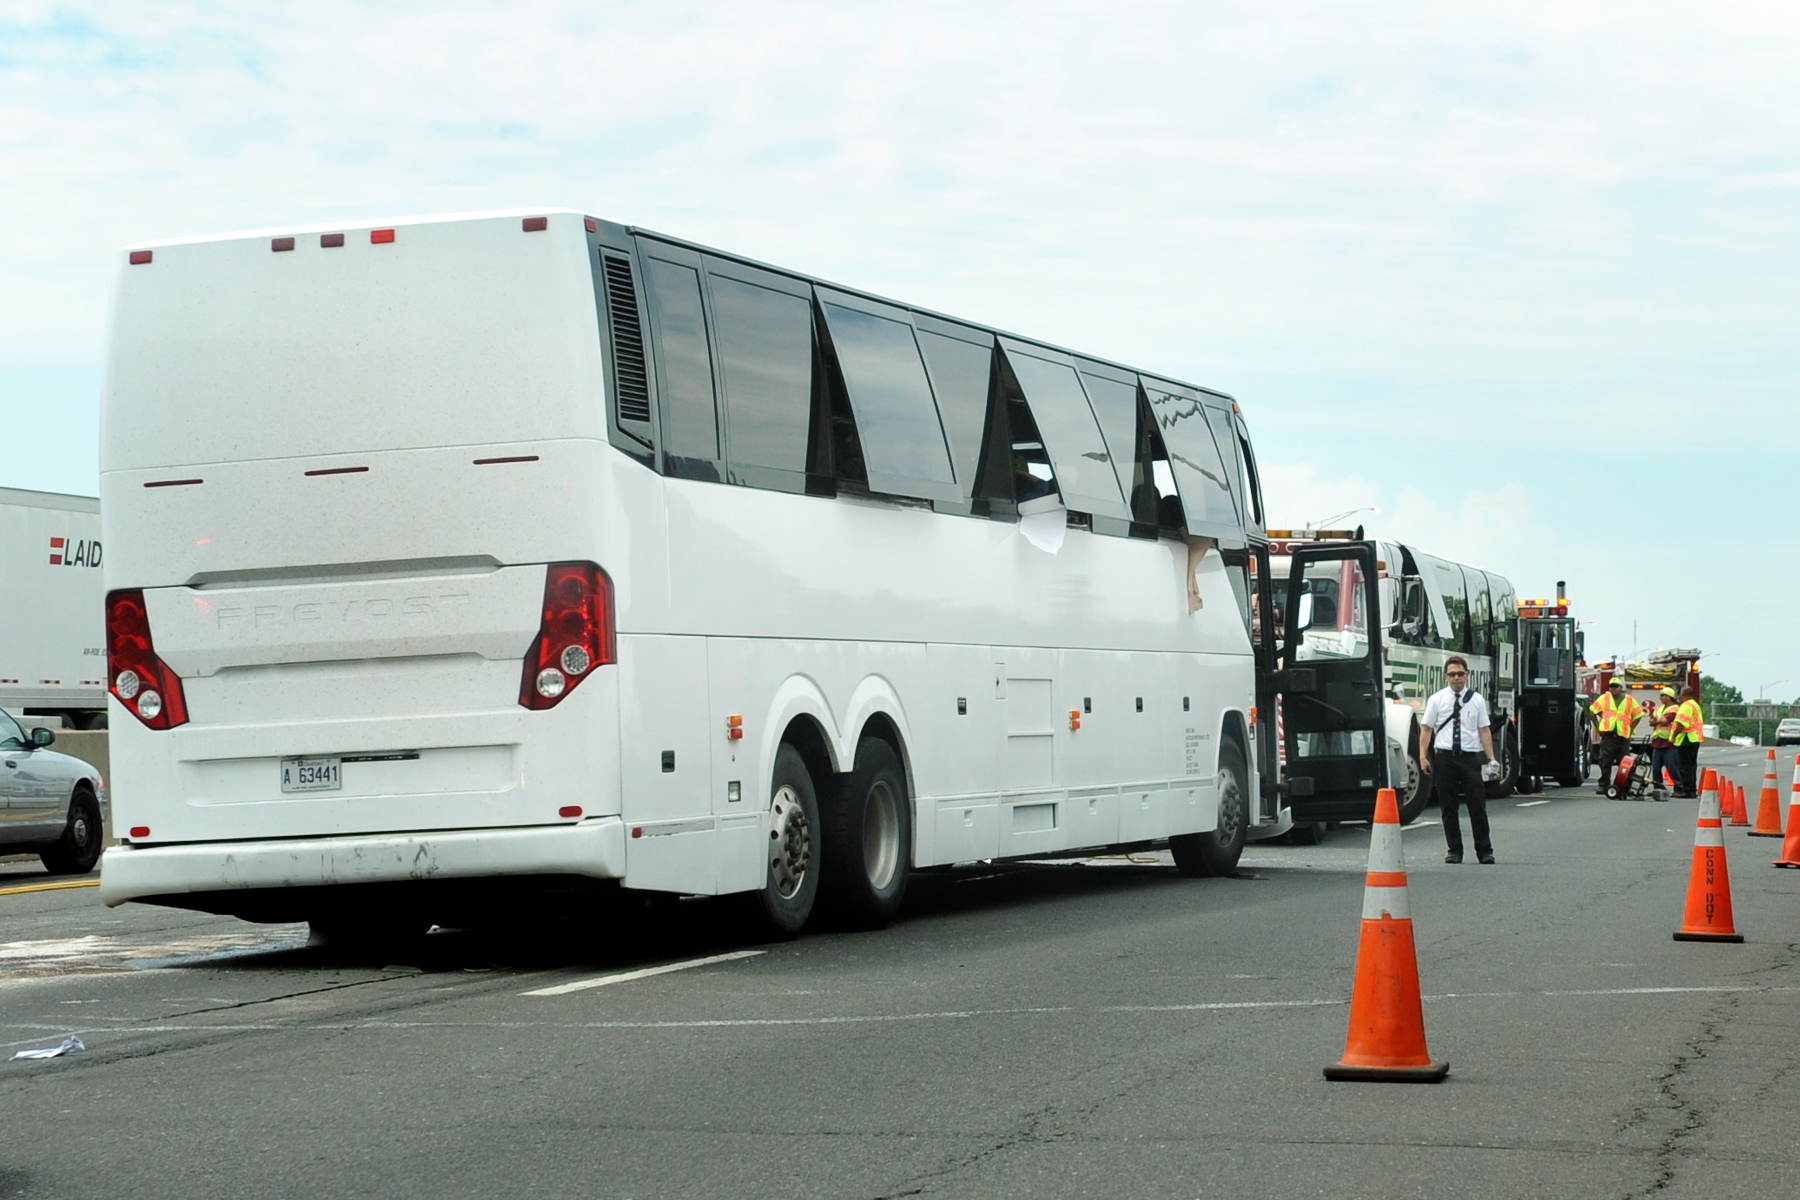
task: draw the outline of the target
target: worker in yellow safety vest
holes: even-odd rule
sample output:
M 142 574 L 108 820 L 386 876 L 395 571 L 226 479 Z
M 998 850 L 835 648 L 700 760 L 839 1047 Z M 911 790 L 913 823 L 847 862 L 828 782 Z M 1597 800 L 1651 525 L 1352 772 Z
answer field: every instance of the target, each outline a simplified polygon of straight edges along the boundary
M 1704 717 L 1702 707 L 1691 687 L 1684 687 L 1680 694 L 1680 701 L 1673 725 L 1671 741 L 1676 751 L 1681 769 L 1676 798 L 1694 799 L 1698 794 L 1698 755 L 1700 746 L 1704 739 Z
M 1611 680 L 1607 691 L 1590 706 L 1601 738 L 1598 760 L 1600 768 L 1598 793 L 1604 795 L 1617 765 L 1628 751 L 1631 734 L 1643 712 L 1638 702 L 1627 694 L 1622 680 L 1615 676 Z
M 1675 721 L 1678 711 L 1677 694 L 1672 687 L 1665 686 L 1659 689 L 1659 705 L 1652 718 L 1651 742 L 1652 754 L 1650 771 L 1654 797 L 1658 801 L 1666 801 L 1669 797 L 1664 782 L 1665 771 L 1672 781 L 1676 791 L 1680 792 L 1682 775 L 1678 753 L 1672 742 Z

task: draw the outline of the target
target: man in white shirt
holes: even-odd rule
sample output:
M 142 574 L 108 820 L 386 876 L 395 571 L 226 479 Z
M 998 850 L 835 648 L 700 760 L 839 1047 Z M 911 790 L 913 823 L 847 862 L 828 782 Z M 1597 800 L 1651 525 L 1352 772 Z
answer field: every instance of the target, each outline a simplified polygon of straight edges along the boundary
M 1467 805 L 1478 861 L 1486 865 L 1495 863 L 1489 832 L 1482 773 L 1484 764 L 1495 762 L 1488 706 L 1481 694 L 1468 688 L 1468 666 L 1463 657 L 1452 655 L 1445 662 L 1446 687 L 1431 695 L 1421 715 L 1420 766 L 1435 779 L 1448 851 L 1446 863 L 1462 863 L 1464 850 L 1458 815 L 1459 804 Z

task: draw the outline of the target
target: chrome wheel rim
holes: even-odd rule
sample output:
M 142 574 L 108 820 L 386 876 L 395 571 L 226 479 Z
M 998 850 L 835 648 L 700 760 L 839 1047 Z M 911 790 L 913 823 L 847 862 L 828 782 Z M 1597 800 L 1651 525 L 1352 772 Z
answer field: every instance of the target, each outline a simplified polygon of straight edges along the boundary
M 794 898 L 804 885 L 811 858 L 810 824 L 805 809 L 792 785 L 782 785 L 772 800 L 770 882 L 776 894 L 785 900 Z
M 886 890 L 892 883 L 899 868 L 900 834 L 899 799 L 888 781 L 878 780 L 870 790 L 866 804 L 863 823 L 863 856 L 866 875 L 871 885 L 877 890 Z
M 71 824 L 71 838 L 76 847 L 85 848 L 92 836 L 92 830 L 85 812 L 79 810 L 74 814 Z
M 1242 792 L 1234 773 L 1229 768 L 1221 767 L 1219 771 L 1218 793 L 1219 799 L 1215 839 L 1220 845 L 1229 845 L 1235 841 L 1244 818 Z

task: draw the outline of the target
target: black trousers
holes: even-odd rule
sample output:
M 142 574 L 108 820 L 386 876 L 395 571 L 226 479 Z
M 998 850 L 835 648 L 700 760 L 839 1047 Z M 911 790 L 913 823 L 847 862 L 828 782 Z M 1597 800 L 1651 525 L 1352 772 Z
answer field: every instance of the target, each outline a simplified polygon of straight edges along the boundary
M 1681 770 L 1679 791 L 1686 796 L 1693 796 L 1697 794 L 1699 785 L 1698 762 L 1700 742 L 1688 742 L 1676 747 Z
M 1452 854 L 1463 855 L 1464 847 L 1458 815 L 1458 806 L 1466 803 L 1477 856 L 1492 854 L 1484 784 L 1480 774 L 1486 756 L 1478 751 L 1453 751 L 1434 748 L 1432 754 L 1433 775 L 1448 849 Z
M 1615 769 L 1629 749 L 1629 741 L 1625 736 L 1612 732 L 1602 733 L 1598 754 L 1599 780 L 1598 791 L 1603 793 L 1610 783 Z

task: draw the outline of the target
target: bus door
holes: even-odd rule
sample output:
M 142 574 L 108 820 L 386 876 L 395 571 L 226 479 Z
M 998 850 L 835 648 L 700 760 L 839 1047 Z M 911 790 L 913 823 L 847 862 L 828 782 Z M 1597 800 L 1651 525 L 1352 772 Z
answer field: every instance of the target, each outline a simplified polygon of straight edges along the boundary
M 1255 721 L 1254 738 L 1260 781 L 1260 822 L 1274 821 L 1279 815 L 1281 773 L 1279 767 L 1278 726 L 1276 700 L 1276 669 L 1279 644 L 1276 616 L 1279 601 L 1275 593 L 1276 582 L 1270 565 L 1270 549 L 1266 543 L 1252 542 L 1250 547 L 1251 591 L 1251 628 L 1256 668 Z
M 1295 820 L 1367 819 L 1372 816 L 1376 790 L 1388 784 L 1376 554 L 1373 544 L 1367 541 L 1296 547 L 1292 555 L 1283 618 L 1282 668 L 1275 680 L 1281 696 L 1282 735 L 1286 757 L 1286 789 Z

